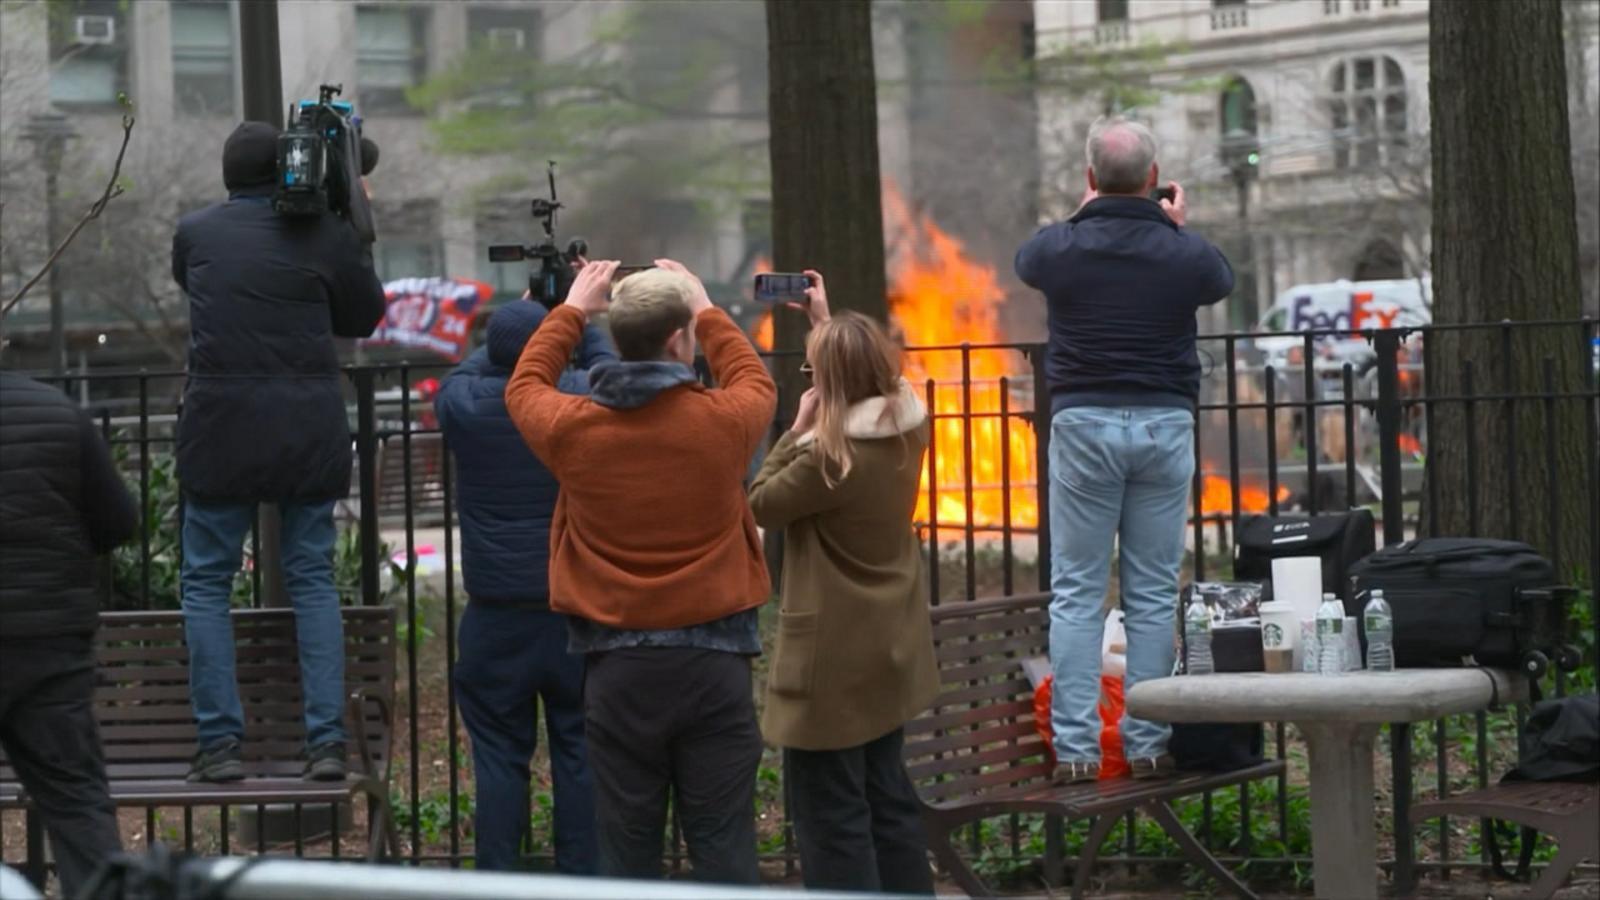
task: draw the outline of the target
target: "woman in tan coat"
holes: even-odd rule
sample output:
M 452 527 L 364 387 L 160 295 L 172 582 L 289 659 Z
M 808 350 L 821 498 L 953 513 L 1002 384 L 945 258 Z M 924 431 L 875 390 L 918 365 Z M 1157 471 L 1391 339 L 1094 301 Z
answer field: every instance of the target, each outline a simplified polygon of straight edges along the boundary
M 932 894 L 933 888 L 916 794 L 902 761 L 903 725 L 933 701 L 939 687 L 919 544 L 911 524 L 931 423 L 914 390 L 899 375 L 898 354 L 876 322 L 851 312 L 829 320 L 821 276 L 813 277 L 809 308 L 814 326 L 806 346 L 815 385 L 802 397 L 794 426 L 774 447 L 753 484 L 750 503 L 761 527 L 784 530 L 784 555 L 779 632 L 767 687 L 763 731 L 768 740 L 787 749 L 787 769 L 804 881 L 807 888 Z

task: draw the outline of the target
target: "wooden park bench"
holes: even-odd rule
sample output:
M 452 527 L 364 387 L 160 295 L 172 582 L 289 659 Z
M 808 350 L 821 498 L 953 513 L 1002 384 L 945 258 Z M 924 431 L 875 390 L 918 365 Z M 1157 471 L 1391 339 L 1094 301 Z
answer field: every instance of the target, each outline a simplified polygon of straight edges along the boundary
M 97 687 L 93 705 L 103 745 L 112 798 L 119 807 L 252 807 L 269 805 L 332 806 L 365 797 L 368 809 L 368 860 L 399 850 L 388 790 L 395 680 L 395 615 L 390 607 L 344 607 L 343 612 L 350 774 L 344 782 L 315 782 L 302 779 L 304 734 L 301 681 L 292 609 L 236 610 L 232 614 L 237 652 L 237 674 L 246 725 L 243 752 L 246 780 L 226 784 L 188 783 L 186 779 L 197 738 L 190 701 L 189 666 L 181 611 L 102 612 L 97 637 Z M 0 809 L 27 809 L 29 802 L 8 761 L 0 754 Z M 37 828 L 30 828 L 29 867 L 35 876 L 42 875 L 42 849 Z
M 1551 898 L 1584 859 L 1600 861 L 1600 784 L 1575 782 L 1507 782 L 1474 791 L 1414 804 L 1409 815 L 1414 826 L 1430 819 L 1451 815 L 1508 821 L 1544 833 L 1555 839 L 1558 845 L 1557 855 L 1525 893 L 1527 898 Z
M 1087 842 L 1076 867 L 1072 896 L 1080 899 L 1087 890 L 1100 847 L 1119 820 L 1134 810 L 1150 816 L 1175 842 L 1187 858 L 1242 898 L 1255 897 L 1185 828 L 1169 804 L 1173 799 L 1279 775 L 1284 769 L 1280 760 L 1221 774 L 1186 774 L 1159 780 L 1117 779 L 1059 787 L 1050 782 L 1052 766 L 1046 744 L 1036 732 L 1032 690 L 1021 661 L 1046 654 L 1049 634 L 1048 593 L 942 605 L 931 611 L 943 690 L 932 709 L 906 726 L 905 760 L 917 786 L 935 858 L 971 896 L 993 896 L 956 847 L 959 829 L 980 820 L 1017 813 L 1091 821 Z

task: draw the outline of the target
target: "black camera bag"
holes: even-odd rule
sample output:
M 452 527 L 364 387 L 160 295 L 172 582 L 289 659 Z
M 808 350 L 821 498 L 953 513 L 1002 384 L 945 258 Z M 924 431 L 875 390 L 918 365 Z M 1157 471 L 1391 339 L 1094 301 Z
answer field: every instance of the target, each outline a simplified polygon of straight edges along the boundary
M 1348 573 L 1352 564 L 1376 550 L 1374 517 L 1369 509 L 1353 509 L 1344 512 L 1321 514 L 1313 516 L 1291 515 L 1276 516 L 1260 515 L 1242 517 L 1236 530 L 1234 580 L 1262 582 L 1268 588 L 1263 600 L 1271 598 L 1272 562 L 1275 558 L 1313 556 L 1322 559 L 1322 592 L 1335 594 L 1348 603 Z
M 1352 568 L 1355 593 L 1345 599 L 1346 612 L 1360 621 L 1368 590 L 1382 589 L 1394 616 L 1395 662 L 1400 667 L 1458 666 L 1469 655 L 1481 666 L 1525 669 L 1535 657 L 1564 659 L 1562 638 L 1571 589 L 1558 587 L 1553 565 L 1526 543 L 1474 538 L 1437 538 L 1415 540 L 1379 550 Z M 1527 674 L 1542 675 L 1542 665 Z

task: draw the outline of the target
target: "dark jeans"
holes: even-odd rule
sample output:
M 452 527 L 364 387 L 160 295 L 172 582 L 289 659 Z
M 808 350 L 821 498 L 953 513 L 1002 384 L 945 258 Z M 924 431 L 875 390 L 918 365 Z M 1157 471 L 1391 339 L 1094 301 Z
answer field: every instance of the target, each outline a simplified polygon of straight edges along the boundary
M 64 896 L 73 898 L 103 861 L 121 849 L 114 804 L 110 800 L 102 748 L 91 706 L 95 680 L 92 638 L 85 636 L 0 641 L 0 744 L 47 829 Z
M 755 885 L 759 879 L 754 818 L 755 780 L 763 746 L 753 702 L 749 657 L 702 649 L 637 647 L 590 654 L 586 680 L 585 709 L 600 828 L 600 873 L 606 877 L 660 879 L 669 789 L 696 881 Z
M 530 759 L 535 751 L 539 705 L 543 701 L 553 783 L 555 852 L 557 870 L 570 874 L 594 874 L 598 855 L 592 779 L 588 763 L 583 716 L 584 660 L 567 652 L 566 618 L 549 610 L 490 606 L 470 601 L 461 619 L 455 688 L 472 749 L 476 783 L 475 845 L 477 869 L 504 871 L 519 869 L 520 847 L 529 830 Z
M 787 779 L 805 887 L 816 890 L 877 891 L 906 895 L 933 895 L 934 889 L 928 858 L 927 842 L 915 791 L 902 760 L 903 730 L 899 729 L 858 747 L 827 751 L 787 750 Z

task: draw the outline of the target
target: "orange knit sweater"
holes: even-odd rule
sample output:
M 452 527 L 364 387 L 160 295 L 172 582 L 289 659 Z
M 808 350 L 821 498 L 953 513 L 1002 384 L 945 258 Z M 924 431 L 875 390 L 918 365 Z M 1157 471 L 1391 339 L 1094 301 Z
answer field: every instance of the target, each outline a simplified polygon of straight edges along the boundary
M 506 390 L 506 408 L 529 446 L 560 481 L 560 493 L 552 522 L 549 584 L 552 609 L 615 628 L 652 631 L 710 622 L 762 604 L 770 597 L 771 587 L 756 526 L 742 487 L 747 468 L 775 413 L 776 387 L 748 339 L 725 313 L 714 309 L 699 315 L 694 328 L 720 389 L 692 384 L 671 388 L 638 409 L 614 409 L 557 390 L 557 381 L 581 336 L 585 316 L 563 305 L 552 312 L 526 346 Z

